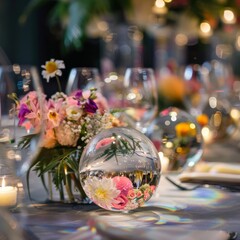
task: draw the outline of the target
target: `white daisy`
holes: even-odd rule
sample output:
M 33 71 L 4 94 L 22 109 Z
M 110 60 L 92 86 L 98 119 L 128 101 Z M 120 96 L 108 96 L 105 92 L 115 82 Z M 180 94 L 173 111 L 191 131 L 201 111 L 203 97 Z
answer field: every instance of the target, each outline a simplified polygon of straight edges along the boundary
M 42 65 L 41 67 L 46 70 L 43 70 L 42 73 L 43 78 L 47 79 L 47 82 L 49 82 L 49 80 L 51 77 L 60 76 L 62 75 L 62 71 L 59 69 L 65 69 L 65 65 L 63 61 L 61 60 L 57 60 L 51 59 L 50 61 L 46 61 L 45 65 Z
M 89 177 L 86 181 L 84 185 L 84 189 L 89 198 L 94 202 L 100 206 L 106 209 L 111 209 L 112 205 L 116 201 L 115 198 L 120 194 L 120 190 L 117 189 L 113 179 L 104 177 L 105 178 L 100 179 L 96 177 L 91 178 Z

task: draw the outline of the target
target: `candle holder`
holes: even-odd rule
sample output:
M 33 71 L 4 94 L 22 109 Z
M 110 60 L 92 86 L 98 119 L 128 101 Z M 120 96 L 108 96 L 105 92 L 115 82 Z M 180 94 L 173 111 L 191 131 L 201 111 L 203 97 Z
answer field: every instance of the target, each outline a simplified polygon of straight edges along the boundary
M 11 174 L 11 172 L 8 167 L 4 166 L 5 165 L 0 165 L 0 209 L 1 207 L 5 208 L 9 208 L 11 209 L 16 207 L 18 203 L 18 193 L 17 180 L 14 174 Z

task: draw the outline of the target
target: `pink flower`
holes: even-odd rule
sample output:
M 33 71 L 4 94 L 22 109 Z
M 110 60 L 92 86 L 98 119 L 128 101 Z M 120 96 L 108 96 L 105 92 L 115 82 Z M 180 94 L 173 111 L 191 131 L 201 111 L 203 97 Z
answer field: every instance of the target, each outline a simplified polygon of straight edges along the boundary
M 41 115 L 37 92 L 33 91 L 27 94 L 21 99 L 19 103 L 18 108 L 19 125 L 23 127 L 23 123 L 27 120 L 31 122 L 32 127 L 36 130 L 34 131 L 39 132 L 41 127 Z M 43 94 L 42 99 L 43 97 L 43 103 L 45 103 L 45 97 Z
M 38 103 L 38 95 L 36 91 L 31 91 L 23 97 L 20 101 L 20 104 L 29 102 L 33 102 L 35 105 L 37 101 Z M 44 95 L 43 97 L 45 97 Z
M 128 192 L 127 198 L 128 197 L 130 199 L 135 199 L 136 197 L 136 193 L 134 189 L 130 189 Z
M 82 95 L 84 99 L 88 99 L 90 97 L 91 93 L 91 91 L 90 90 L 86 90 L 82 92 Z
M 133 189 L 133 185 L 130 179 L 124 176 L 117 176 L 113 178 L 113 180 L 115 184 L 117 189 L 121 191 L 121 194 L 127 196 L 129 191 L 129 190 Z
M 40 131 L 41 125 L 41 113 L 39 104 L 37 101 L 34 105 L 34 102 L 30 102 L 30 106 L 31 112 L 25 115 L 25 116 L 29 121 L 30 119 L 30 121 L 32 125 L 35 129 L 36 132 Z
M 143 198 L 141 198 L 137 200 L 137 204 L 138 203 L 140 207 L 144 205 L 145 202 Z
M 98 92 L 96 93 L 97 97 L 98 98 L 94 99 L 94 100 L 98 107 L 99 112 L 102 114 L 107 111 L 108 111 L 109 107 L 106 99 L 107 98 L 103 97 L 104 96 L 100 93 Z
M 108 145 L 114 141 L 114 139 L 110 138 L 105 138 L 101 140 L 96 144 L 96 150 L 97 150 L 103 147 Z
M 51 128 L 58 127 L 64 118 L 65 116 L 65 107 L 64 109 L 62 101 L 59 101 L 55 102 L 51 99 L 48 101 L 46 113 L 47 125 L 47 129 Z
M 143 195 L 142 191 L 141 190 L 137 190 L 136 196 L 137 198 L 141 198 Z
M 152 185 L 151 184 L 150 188 L 152 192 L 154 192 L 156 188 L 156 186 Z
M 124 209 L 128 202 L 128 199 L 125 195 L 121 194 L 113 200 L 115 200 L 115 201 L 112 205 L 114 208 L 119 210 Z
M 79 106 L 79 100 L 77 100 L 74 96 L 70 95 L 72 96 L 67 97 L 65 101 L 67 106 Z
M 25 127 L 26 131 L 29 132 L 32 127 L 32 125 L 30 121 L 25 121 L 24 124 L 23 122 L 21 126 Z
M 147 201 L 151 196 L 150 191 L 149 193 L 149 189 L 146 189 L 144 192 L 144 200 Z

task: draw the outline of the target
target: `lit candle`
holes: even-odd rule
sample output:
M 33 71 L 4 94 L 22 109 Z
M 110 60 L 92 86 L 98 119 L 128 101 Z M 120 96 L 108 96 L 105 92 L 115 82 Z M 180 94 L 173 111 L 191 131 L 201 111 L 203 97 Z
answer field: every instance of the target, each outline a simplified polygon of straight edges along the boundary
M 164 173 L 168 171 L 169 162 L 169 158 L 168 158 L 165 156 L 164 156 L 163 152 L 159 152 L 159 155 L 161 163 L 161 172 Z
M 9 207 L 15 206 L 17 202 L 17 188 L 12 186 L 6 186 L 5 179 L 5 177 L 3 177 L 2 180 L 2 184 L 0 188 L 0 206 Z

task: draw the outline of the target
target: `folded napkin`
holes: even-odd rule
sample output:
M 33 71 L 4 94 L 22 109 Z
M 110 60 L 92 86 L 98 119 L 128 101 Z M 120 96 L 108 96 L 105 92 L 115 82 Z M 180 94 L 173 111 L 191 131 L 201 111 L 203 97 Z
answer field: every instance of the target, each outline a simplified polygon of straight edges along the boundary
M 194 169 L 195 172 L 202 172 L 217 173 L 232 174 L 236 174 L 240 175 L 240 164 L 228 163 L 210 162 L 199 162 Z
M 205 162 L 200 162 L 202 163 L 197 164 L 193 171 L 189 172 L 185 172 L 179 175 L 179 180 L 182 182 L 196 183 L 209 184 L 236 185 L 240 187 L 240 164 L 226 163 L 213 162 L 209 163 Z

